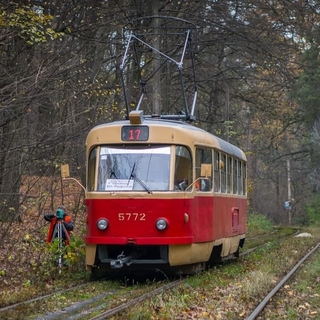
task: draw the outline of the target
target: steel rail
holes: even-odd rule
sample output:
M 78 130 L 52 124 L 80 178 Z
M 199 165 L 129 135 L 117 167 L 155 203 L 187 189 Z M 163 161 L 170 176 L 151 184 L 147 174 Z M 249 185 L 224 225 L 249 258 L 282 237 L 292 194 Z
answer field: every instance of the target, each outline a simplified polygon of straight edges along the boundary
M 286 276 L 282 279 L 264 299 L 256 308 L 247 319 L 248 320 L 254 320 L 261 312 L 265 307 L 269 301 L 279 290 L 288 280 L 297 270 L 303 262 L 307 259 L 319 248 L 320 244 L 320 241 L 311 251 L 302 258 Z
M 95 317 L 90 319 L 91 320 L 100 320 L 108 318 L 127 309 L 140 302 L 142 302 L 163 292 L 167 290 L 169 290 L 175 287 L 183 282 L 183 280 L 179 279 L 161 287 L 154 290 L 132 300 L 124 304 L 118 306 L 112 309 L 106 311 Z
M 63 289 L 58 290 L 44 295 L 33 298 L 23 301 L 22 301 L 12 304 L 6 306 L 0 307 L 0 313 L 8 310 L 13 309 L 25 304 L 28 304 L 49 298 L 55 295 L 63 293 L 74 290 L 80 288 L 89 284 L 91 284 L 91 282 L 87 282 L 89 283 L 84 283 L 71 287 Z

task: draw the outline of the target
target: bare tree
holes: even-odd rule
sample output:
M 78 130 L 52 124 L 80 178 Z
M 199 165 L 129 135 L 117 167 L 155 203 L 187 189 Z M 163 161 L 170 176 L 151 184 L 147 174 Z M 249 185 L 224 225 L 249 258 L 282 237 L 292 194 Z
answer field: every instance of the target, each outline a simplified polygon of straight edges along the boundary
M 312 148 L 306 143 L 297 143 L 306 140 L 308 129 L 302 125 L 304 120 L 302 109 L 288 94 L 292 89 L 298 75 L 300 53 L 304 49 L 299 41 L 307 36 L 316 39 L 319 7 L 317 3 L 277 1 L 273 3 L 262 1 L 177 1 L 117 0 L 105 1 L 86 0 L 46 2 L 34 0 L 12 1 L 1 3 L 0 58 L 0 219 L 17 219 L 19 215 L 19 206 L 24 200 L 20 187 L 26 176 L 57 175 L 61 163 L 67 162 L 71 164 L 72 174 L 80 176 L 85 184 L 84 140 L 86 134 L 94 124 L 125 118 L 125 107 L 119 68 L 123 55 L 123 27 L 145 16 L 157 15 L 173 17 L 189 21 L 198 28 L 191 41 L 196 54 L 195 65 L 198 94 L 198 103 L 196 111 L 197 125 L 245 149 L 248 144 L 248 128 L 247 109 L 250 110 L 250 178 L 253 183 L 253 189 L 250 196 L 253 210 L 261 211 L 278 221 L 278 212 L 283 210 L 283 201 L 286 193 L 285 160 L 292 159 L 292 175 L 294 196 L 299 209 L 303 207 L 303 196 L 310 196 L 308 185 L 310 171 L 306 170 Z M 150 86 L 150 92 L 160 90 L 161 94 L 153 97 L 157 102 L 154 112 L 177 112 L 176 87 L 180 83 L 170 64 L 166 64 L 157 82 Z M 126 80 L 129 85 L 129 103 L 135 106 L 140 93 L 139 77 L 130 76 Z M 157 68 L 161 60 L 145 50 L 138 59 L 138 65 L 144 62 Z M 184 82 L 192 82 L 191 62 L 185 65 Z M 186 84 L 186 91 L 189 95 L 194 88 Z M 263 206 L 260 196 L 263 191 L 266 199 Z M 167 46 L 173 49 L 175 44 L 172 40 Z M 171 74 L 169 83 L 164 77 Z M 146 24 L 146 38 L 149 29 Z M 158 45 L 155 37 L 153 44 Z

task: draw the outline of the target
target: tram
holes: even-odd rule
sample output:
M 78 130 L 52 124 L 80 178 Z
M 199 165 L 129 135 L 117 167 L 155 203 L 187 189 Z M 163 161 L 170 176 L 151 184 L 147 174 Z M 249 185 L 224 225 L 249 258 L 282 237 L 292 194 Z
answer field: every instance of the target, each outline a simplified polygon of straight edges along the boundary
M 237 147 L 199 128 L 180 121 L 151 117 L 145 118 L 142 111 L 132 111 L 126 120 L 98 125 L 89 132 L 86 142 L 87 176 L 86 204 L 87 208 L 86 265 L 93 273 L 100 269 L 110 272 L 117 270 L 137 271 L 161 269 L 165 272 L 171 271 L 185 273 L 192 273 L 202 270 L 226 256 L 237 255 L 245 240 L 246 226 L 246 157 L 243 151 Z
M 124 120 L 101 124 L 91 129 L 86 138 L 86 190 L 87 224 L 85 241 L 86 245 L 86 266 L 93 274 L 136 273 L 155 270 L 189 274 L 200 271 L 228 256 L 238 254 L 245 241 L 247 200 L 246 157 L 241 149 L 194 125 L 194 112 L 197 105 L 197 88 L 193 55 L 197 48 L 193 34 L 198 30 L 194 24 L 179 18 L 154 16 L 136 19 L 128 24 L 125 52 L 120 67 L 126 113 Z M 178 110 L 180 101 L 184 110 L 176 113 L 153 112 L 145 114 L 142 106 L 148 96 L 159 110 Z M 141 86 L 141 98 L 133 97 L 135 86 L 133 81 L 138 78 Z M 130 77 L 124 72 L 136 69 L 140 77 Z M 181 98 L 177 97 L 176 83 L 181 86 Z M 185 87 L 184 82 L 193 78 L 193 85 Z M 138 101 L 133 111 L 131 100 Z M 184 77 L 184 71 L 193 73 Z M 134 60 L 129 58 L 131 53 L 135 55 Z M 169 77 L 168 82 L 162 80 L 165 76 Z M 130 90 L 125 89 L 129 84 Z

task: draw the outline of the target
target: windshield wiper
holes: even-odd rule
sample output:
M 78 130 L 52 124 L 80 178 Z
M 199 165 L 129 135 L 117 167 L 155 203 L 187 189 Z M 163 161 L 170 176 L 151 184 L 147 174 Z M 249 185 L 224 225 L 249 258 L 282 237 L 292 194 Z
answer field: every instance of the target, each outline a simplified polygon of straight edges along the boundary
M 111 179 L 113 175 L 117 180 L 118 178 L 114 171 L 112 170 L 110 173 L 110 177 Z
M 134 178 L 134 174 L 133 176 L 134 172 L 134 171 L 136 163 L 134 163 L 129 177 L 127 185 L 129 185 L 129 183 L 132 177 L 133 178 Z
M 148 186 L 139 178 L 136 176 L 134 172 L 136 163 L 135 162 L 132 168 L 128 182 L 128 185 L 131 178 L 132 178 L 136 181 L 150 194 L 152 194 L 152 192 Z

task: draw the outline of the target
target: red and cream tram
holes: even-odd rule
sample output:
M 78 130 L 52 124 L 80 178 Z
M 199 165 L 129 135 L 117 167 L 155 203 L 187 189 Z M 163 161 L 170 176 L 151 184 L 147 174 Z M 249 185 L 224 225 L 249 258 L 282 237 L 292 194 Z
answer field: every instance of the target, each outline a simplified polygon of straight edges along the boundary
M 88 134 L 86 143 L 87 171 L 86 203 L 87 209 L 86 259 L 87 269 L 91 269 L 93 274 L 99 270 L 110 272 L 136 272 L 147 269 L 191 273 L 201 270 L 229 255 L 237 255 L 240 247 L 244 244 L 246 229 L 246 155 L 239 148 L 203 130 L 180 121 L 149 117 L 144 119 L 142 111 L 132 111 L 127 120 L 104 124 L 94 127 Z

